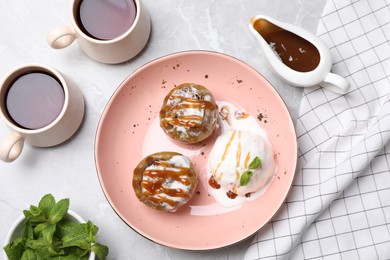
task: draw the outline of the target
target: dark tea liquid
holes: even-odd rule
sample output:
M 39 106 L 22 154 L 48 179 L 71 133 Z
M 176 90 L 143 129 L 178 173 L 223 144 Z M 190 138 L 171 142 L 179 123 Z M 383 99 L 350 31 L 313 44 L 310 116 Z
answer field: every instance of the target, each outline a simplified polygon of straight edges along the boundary
M 57 118 L 63 108 L 65 98 L 64 91 L 61 84 L 56 79 L 49 75 L 41 72 L 31 72 L 18 77 L 11 85 L 6 96 L 6 108 L 9 115 L 14 122 L 19 126 L 26 129 L 38 129 L 47 126 Z
M 93 38 L 101 40 L 111 40 L 125 33 L 132 25 L 136 16 L 136 6 L 134 0 L 81 0 L 76 14 L 79 26 L 86 34 Z

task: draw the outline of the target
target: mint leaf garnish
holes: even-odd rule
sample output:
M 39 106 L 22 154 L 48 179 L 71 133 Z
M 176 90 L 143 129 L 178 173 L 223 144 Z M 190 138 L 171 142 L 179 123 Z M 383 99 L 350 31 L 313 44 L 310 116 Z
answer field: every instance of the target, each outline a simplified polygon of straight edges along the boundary
M 240 178 L 240 186 L 245 186 L 249 183 L 251 176 L 252 178 L 253 172 L 251 170 L 245 170 L 247 171 L 243 172 Z
M 257 169 L 261 167 L 261 159 L 257 156 L 256 156 L 249 165 L 247 170 L 243 172 L 240 178 L 240 186 L 244 186 L 248 185 L 248 184 L 250 180 L 253 175 L 253 170 Z
M 249 165 L 249 169 L 256 169 L 261 167 L 261 159 L 257 156 L 256 156 Z

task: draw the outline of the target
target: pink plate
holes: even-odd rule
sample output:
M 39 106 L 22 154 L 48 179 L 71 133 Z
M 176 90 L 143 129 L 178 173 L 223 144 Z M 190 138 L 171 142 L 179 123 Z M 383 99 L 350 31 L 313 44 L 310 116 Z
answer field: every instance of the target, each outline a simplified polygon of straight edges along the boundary
M 241 61 L 223 54 L 205 51 L 189 51 L 169 55 L 155 60 L 143 66 L 130 75 L 118 88 L 105 108 L 98 127 L 95 146 L 95 157 L 98 176 L 103 190 L 110 204 L 123 221 L 140 234 L 153 241 L 169 247 L 192 250 L 203 250 L 220 248 L 240 241 L 253 234 L 267 223 L 277 211 L 287 196 L 294 176 L 297 158 L 297 145 L 294 127 L 288 111 L 283 101 L 268 81 L 252 68 Z M 208 154 L 215 140 L 215 136 L 204 142 L 194 145 L 180 145 L 171 141 L 159 127 L 158 114 L 164 98 L 173 86 L 189 82 L 197 83 L 209 88 L 217 101 L 229 101 L 239 106 L 259 119 L 259 123 L 266 131 L 274 149 L 277 166 L 276 177 L 263 195 L 258 199 L 245 203 L 241 206 L 229 209 L 218 206 L 207 191 L 207 181 L 205 169 Z M 137 199 L 132 187 L 133 168 L 147 155 L 159 151 L 178 151 L 190 157 L 198 173 L 199 182 L 196 193 L 191 201 L 174 213 L 164 213 L 147 207 Z

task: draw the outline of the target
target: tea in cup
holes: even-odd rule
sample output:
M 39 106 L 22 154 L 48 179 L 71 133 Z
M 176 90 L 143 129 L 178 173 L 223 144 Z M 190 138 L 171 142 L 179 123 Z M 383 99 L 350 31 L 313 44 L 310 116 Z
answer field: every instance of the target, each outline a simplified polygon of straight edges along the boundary
M 25 142 L 37 147 L 47 147 L 59 144 L 67 140 L 74 134 L 81 124 L 84 114 L 84 99 L 82 93 L 79 88 L 57 71 L 47 66 L 39 64 L 29 64 L 17 68 L 8 73 L 0 85 L 0 116 L 5 123 L 12 131 L 9 135 L 0 145 L 0 159 L 6 162 L 11 162 L 18 158 L 22 151 Z
M 149 38 L 151 27 L 150 16 L 140 0 L 73 0 L 71 7 L 71 25 L 65 25 L 55 28 L 48 34 L 47 39 L 50 46 L 55 49 L 61 49 L 67 47 L 76 39 L 82 51 L 94 60 L 104 63 L 114 64 L 124 62 L 136 56 L 145 46 Z
M 251 17 L 249 25 L 250 30 L 260 46 L 269 65 L 280 78 L 295 86 L 304 87 L 309 87 L 319 85 L 332 91 L 339 94 L 344 94 L 348 92 L 350 85 L 346 79 L 336 74 L 330 72 L 332 65 L 332 60 L 329 48 L 315 35 L 304 29 L 291 24 L 281 22 L 263 15 Z

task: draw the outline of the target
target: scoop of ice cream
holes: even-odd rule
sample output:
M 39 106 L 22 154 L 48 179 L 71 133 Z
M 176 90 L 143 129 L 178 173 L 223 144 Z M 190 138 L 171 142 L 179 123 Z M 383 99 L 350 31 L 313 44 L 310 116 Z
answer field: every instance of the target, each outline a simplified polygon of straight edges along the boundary
M 244 196 L 250 193 L 258 191 L 264 187 L 273 177 L 275 170 L 275 163 L 273 157 L 273 151 L 269 144 L 263 139 L 261 135 L 251 132 L 231 130 L 218 137 L 210 153 L 208 160 L 208 168 L 214 179 L 220 186 L 220 188 L 226 191 L 232 197 L 234 193 L 239 196 Z
M 219 123 L 221 134 L 216 140 L 210 153 L 208 159 L 207 169 L 209 177 L 209 192 L 219 204 L 225 207 L 231 207 L 242 204 L 244 201 L 255 199 L 261 195 L 270 184 L 275 175 L 276 164 L 272 147 L 267 137 L 267 133 L 259 124 L 256 118 L 237 106 L 229 102 L 223 101 L 218 103 L 219 111 Z

